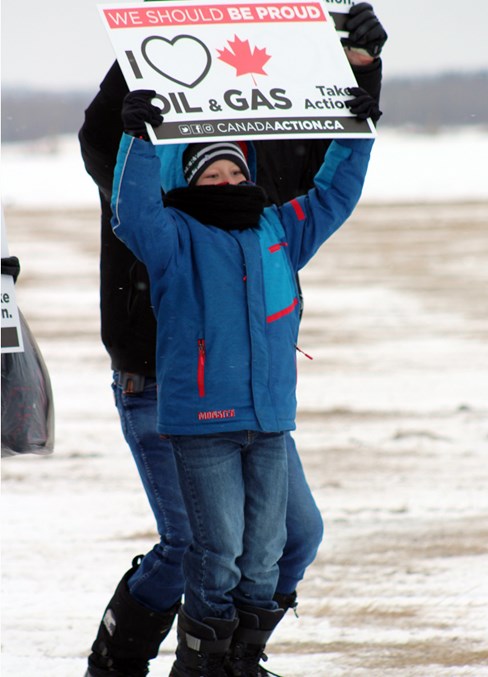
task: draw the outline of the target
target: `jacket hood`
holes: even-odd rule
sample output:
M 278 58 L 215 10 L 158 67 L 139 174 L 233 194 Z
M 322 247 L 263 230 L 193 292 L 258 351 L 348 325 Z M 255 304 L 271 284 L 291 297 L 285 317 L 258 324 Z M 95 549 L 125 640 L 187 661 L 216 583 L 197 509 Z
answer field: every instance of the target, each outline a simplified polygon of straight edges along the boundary
M 165 144 L 165 145 L 155 145 L 155 151 L 160 160 L 161 168 L 160 172 L 161 186 L 165 193 L 177 188 L 187 187 L 187 183 L 184 177 L 183 168 L 183 155 L 189 144 Z M 251 141 L 246 141 L 247 149 L 247 163 L 249 168 L 252 182 L 256 181 L 256 155 L 254 146 Z

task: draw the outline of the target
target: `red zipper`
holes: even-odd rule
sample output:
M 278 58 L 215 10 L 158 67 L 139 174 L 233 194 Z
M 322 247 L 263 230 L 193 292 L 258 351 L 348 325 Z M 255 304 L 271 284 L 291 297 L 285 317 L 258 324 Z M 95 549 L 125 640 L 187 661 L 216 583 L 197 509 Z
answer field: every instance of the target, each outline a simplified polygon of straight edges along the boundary
M 199 395 L 201 397 L 205 397 L 205 357 L 206 359 L 205 340 L 203 339 L 198 339 L 198 352 L 199 350 L 198 358 L 197 379 Z

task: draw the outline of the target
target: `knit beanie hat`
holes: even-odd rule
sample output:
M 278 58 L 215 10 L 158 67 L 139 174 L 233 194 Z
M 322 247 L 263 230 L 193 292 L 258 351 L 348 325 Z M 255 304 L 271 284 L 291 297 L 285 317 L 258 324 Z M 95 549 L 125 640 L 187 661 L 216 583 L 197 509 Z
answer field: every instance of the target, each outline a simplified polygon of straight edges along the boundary
M 214 143 L 208 143 L 190 144 L 185 151 L 183 155 L 183 170 L 185 179 L 189 185 L 194 185 L 203 172 L 214 162 L 225 159 L 234 162 L 242 171 L 247 180 L 250 180 L 250 171 L 247 162 L 245 152 L 247 149 L 245 143 L 241 144 L 237 142 L 216 142 Z

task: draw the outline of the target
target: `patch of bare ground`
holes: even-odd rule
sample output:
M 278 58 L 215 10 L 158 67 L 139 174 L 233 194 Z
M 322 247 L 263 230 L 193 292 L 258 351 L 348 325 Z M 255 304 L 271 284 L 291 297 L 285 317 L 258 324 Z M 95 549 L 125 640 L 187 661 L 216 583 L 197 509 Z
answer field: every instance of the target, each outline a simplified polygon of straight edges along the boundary
M 325 645 L 310 643 L 300 644 L 300 649 L 302 653 L 316 654 L 321 652 L 325 654 L 353 655 L 363 668 L 371 668 L 378 672 L 381 668 L 390 669 L 395 668 L 403 670 L 418 666 L 440 666 L 449 667 L 484 666 L 488 665 L 488 650 L 482 647 L 477 650 L 465 645 L 462 638 L 457 638 L 447 641 L 439 641 L 434 639 L 421 642 L 415 640 L 398 644 L 381 644 L 381 655 L 378 655 L 375 642 L 335 642 Z M 274 649 L 286 654 L 288 647 L 284 645 L 276 645 Z M 409 620 L 407 615 L 402 621 Z

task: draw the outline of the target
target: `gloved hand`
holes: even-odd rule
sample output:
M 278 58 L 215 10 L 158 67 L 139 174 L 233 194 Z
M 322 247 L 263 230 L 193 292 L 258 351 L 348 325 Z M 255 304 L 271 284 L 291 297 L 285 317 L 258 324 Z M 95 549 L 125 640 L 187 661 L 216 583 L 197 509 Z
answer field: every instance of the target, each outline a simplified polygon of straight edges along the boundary
M 141 137 L 147 140 L 148 138 L 146 122 L 155 127 L 159 126 L 163 121 L 161 114 L 161 109 L 151 103 L 151 99 L 157 94 L 154 90 L 135 90 L 127 94 L 124 98 L 122 106 L 121 114 L 124 130 L 127 133 L 137 137 Z
M 388 37 L 386 32 L 374 12 L 372 5 L 366 2 L 362 2 L 352 6 L 349 12 L 345 27 L 345 30 L 349 32 L 348 37 L 342 38 L 341 41 L 343 45 L 348 47 L 364 49 L 373 57 L 379 56 Z
M 351 113 L 361 120 L 365 120 L 370 117 L 375 124 L 378 121 L 382 114 L 379 108 L 377 101 L 364 89 L 360 87 L 352 87 L 348 90 L 354 98 L 344 102 L 351 112 Z
M 12 276 L 15 283 L 20 272 L 20 263 L 18 257 L 12 256 L 8 257 L 1 257 L 1 275 L 8 275 Z

